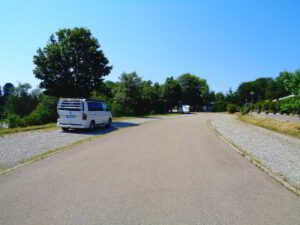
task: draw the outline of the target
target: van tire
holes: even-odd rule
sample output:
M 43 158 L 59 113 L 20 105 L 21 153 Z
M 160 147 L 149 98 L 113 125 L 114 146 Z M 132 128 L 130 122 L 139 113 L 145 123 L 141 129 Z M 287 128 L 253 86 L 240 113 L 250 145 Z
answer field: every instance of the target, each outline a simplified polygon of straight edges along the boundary
M 68 128 L 64 127 L 61 128 L 63 132 L 68 132 L 70 130 Z
M 106 127 L 111 127 L 112 125 L 112 119 L 110 117 L 107 123 Z
M 95 122 L 93 121 L 91 121 L 89 126 L 89 130 L 92 131 L 96 130 L 95 129 Z

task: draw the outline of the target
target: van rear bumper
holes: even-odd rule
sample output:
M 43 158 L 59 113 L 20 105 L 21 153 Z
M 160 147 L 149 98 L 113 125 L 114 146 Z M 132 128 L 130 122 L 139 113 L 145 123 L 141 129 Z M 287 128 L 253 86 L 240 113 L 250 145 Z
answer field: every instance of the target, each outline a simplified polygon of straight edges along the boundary
M 61 123 L 57 123 L 57 126 L 60 127 L 64 128 L 79 129 L 84 129 L 89 127 L 85 124 L 77 124 Z

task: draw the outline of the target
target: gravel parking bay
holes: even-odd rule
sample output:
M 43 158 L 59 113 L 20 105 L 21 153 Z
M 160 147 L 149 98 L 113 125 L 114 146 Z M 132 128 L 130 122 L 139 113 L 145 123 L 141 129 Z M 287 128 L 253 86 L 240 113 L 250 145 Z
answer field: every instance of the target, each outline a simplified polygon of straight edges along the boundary
M 298 188 L 300 188 L 300 141 L 299 139 L 284 135 L 262 128 L 239 121 L 236 116 L 223 114 L 212 115 L 211 125 L 226 139 L 252 155 L 267 167 L 274 173 L 281 175 L 287 179 L 292 184 Z
M 0 168 L 3 167 L 5 168 L 10 167 L 17 165 L 21 161 L 42 154 L 50 150 L 54 150 L 71 144 L 80 141 L 96 136 L 102 135 L 115 130 L 127 127 L 139 125 L 139 124 L 155 120 L 171 118 L 185 116 L 183 115 L 175 115 L 167 117 L 161 117 L 139 118 L 125 120 L 118 122 L 114 122 L 112 128 L 99 128 L 93 132 L 85 131 L 80 131 L 63 132 L 59 129 L 41 130 L 22 132 L 1 137 L 0 138 Z

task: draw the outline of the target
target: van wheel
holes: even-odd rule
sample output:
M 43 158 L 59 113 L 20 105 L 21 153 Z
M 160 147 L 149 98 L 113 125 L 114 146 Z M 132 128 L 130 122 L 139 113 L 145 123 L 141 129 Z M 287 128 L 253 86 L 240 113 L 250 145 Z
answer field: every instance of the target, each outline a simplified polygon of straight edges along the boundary
M 90 132 L 91 131 L 95 130 L 95 122 L 93 121 L 91 121 L 89 127 Z
M 70 130 L 67 128 L 63 127 L 62 130 L 64 132 L 68 132 Z
M 110 117 L 107 123 L 106 127 L 111 127 L 112 125 L 112 119 Z

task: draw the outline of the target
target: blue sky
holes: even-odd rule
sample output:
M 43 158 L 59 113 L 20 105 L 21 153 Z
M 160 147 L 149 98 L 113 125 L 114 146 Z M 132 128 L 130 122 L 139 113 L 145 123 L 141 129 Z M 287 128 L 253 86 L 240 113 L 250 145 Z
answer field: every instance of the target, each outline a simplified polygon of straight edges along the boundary
M 130 72 L 135 71 L 144 78 L 162 83 L 169 76 L 177 76 L 188 71 L 207 80 L 212 90 L 226 92 L 231 86 L 234 90 L 240 82 L 250 80 L 263 76 L 276 77 L 281 70 L 289 70 L 293 71 L 300 68 L 299 54 L 300 50 L 300 1 L 276 0 L 253 0 L 245 1 L 241 0 L 199 1 L 154 1 L 91 1 L 61 1 L 57 0 L 47 1 L 37 1 L 29 0 L 25 1 L 1 0 L 0 8 L 0 86 L 7 82 L 30 82 L 34 88 L 40 82 L 34 78 L 32 58 L 38 48 L 45 46 L 51 34 L 61 28 L 88 27 L 99 41 L 105 54 L 113 66 L 113 71 L 106 79 L 115 81 L 122 72 Z

